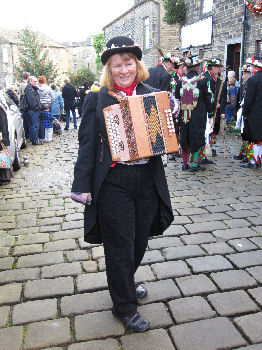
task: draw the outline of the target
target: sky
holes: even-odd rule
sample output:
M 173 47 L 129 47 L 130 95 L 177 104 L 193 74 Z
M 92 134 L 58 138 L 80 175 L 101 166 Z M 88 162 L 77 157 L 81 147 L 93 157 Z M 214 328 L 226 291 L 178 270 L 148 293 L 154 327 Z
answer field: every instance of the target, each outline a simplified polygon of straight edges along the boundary
M 135 0 L 77 0 L 73 1 L 57 0 L 46 0 L 42 1 L 30 0 L 13 0 L 9 1 L 5 0 L 1 2 L 1 20 L 0 27 L 4 28 L 21 30 L 27 27 L 31 30 L 40 32 L 59 42 L 74 41 L 82 41 L 91 35 L 101 33 L 103 27 L 128 10 L 133 6 Z

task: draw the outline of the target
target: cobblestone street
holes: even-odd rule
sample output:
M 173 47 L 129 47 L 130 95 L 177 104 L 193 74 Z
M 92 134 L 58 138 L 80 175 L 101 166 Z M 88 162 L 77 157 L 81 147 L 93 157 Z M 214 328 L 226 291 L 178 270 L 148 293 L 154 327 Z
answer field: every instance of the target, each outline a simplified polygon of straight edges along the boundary
M 147 251 L 135 280 L 148 288 L 148 296 L 140 300 L 138 310 L 151 324 L 150 330 L 142 334 L 126 334 L 122 325 L 111 313 L 112 304 L 107 287 L 103 246 L 86 244 L 83 240 L 83 207 L 69 199 L 74 165 L 77 155 L 77 131 L 72 129 L 59 136 L 55 135 L 52 143 L 36 147 L 31 146 L 21 151 L 21 157 L 28 154 L 29 166 L 18 171 L 9 185 L 0 188 L 0 350 L 27 350 L 31 349 L 74 350 L 216 350 L 236 349 L 262 350 L 262 170 L 242 169 L 239 162 L 231 158 L 239 152 L 240 138 L 227 134 L 227 157 L 224 161 L 221 138 L 218 142 L 218 152 L 213 165 L 207 165 L 205 172 L 192 173 L 181 171 L 181 160 L 170 161 L 166 171 L 175 219 L 165 235 L 150 239 Z

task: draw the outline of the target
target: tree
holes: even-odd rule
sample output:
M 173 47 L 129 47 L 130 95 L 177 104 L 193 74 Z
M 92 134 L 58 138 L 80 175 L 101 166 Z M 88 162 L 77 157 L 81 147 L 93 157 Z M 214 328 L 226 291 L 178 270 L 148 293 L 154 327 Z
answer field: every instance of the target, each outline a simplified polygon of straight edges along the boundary
M 20 80 L 23 72 L 27 71 L 32 75 L 37 77 L 41 75 L 46 76 L 47 82 L 51 82 L 57 74 L 53 62 L 49 60 L 48 55 L 48 51 L 44 47 L 44 43 L 40 41 L 37 33 L 29 30 L 27 27 L 26 29 L 22 30 L 18 37 L 19 39 L 18 47 L 19 53 L 18 62 L 15 66 L 15 71 L 16 79 Z
M 163 0 L 163 3 L 165 11 L 165 15 L 163 19 L 167 24 L 171 25 L 175 24 L 180 23 L 185 20 L 186 16 L 186 6 L 184 0 Z
M 96 66 L 97 72 L 101 69 L 102 65 L 101 59 L 100 55 L 103 50 L 104 44 L 104 33 L 101 33 L 94 36 L 93 45 L 94 48 L 96 53 Z
M 83 66 L 74 73 L 68 73 L 70 82 L 75 86 L 78 87 L 82 86 L 85 81 L 88 81 L 90 85 L 96 80 L 96 76 L 95 75 L 88 67 L 84 66 Z

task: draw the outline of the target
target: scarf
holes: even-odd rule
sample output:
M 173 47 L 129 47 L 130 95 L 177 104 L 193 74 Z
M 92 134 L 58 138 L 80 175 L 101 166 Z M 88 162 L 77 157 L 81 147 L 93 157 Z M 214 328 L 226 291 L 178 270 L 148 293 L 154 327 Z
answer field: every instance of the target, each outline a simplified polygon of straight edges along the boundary
M 126 95 L 127 96 L 132 96 L 133 94 L 133 92 L 137 84 L 136 79 L 135 79 L 132 84 L 128 87 L 127 88 L 123 88 L 119 86 L 116 84 L 114 84 L 114 89 L 115 89 L 119 91 L 123 91 Z

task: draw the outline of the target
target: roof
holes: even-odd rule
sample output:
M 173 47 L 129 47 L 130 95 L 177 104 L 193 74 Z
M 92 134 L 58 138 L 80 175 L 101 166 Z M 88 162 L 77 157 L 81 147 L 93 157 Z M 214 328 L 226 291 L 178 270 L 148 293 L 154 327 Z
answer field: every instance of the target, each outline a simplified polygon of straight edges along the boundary
M 0 28 L 0 36 L 4 37 L 7 40 L 11 43 L 13 44 L 17 44 L 19 43 L 19 39 L 18 37 L 20 32 L 19 31 L 19 30 L 3 28 Z M 38 32 L 35 33 L 37 33 L 40 40 L 44 42 L 44 46 L 47 47 L 52 47 L 62 48 L 66 47 L 62 44 L 57 42 L 43 34 Z M 24 29 L 20 29 L 21 32 Z

